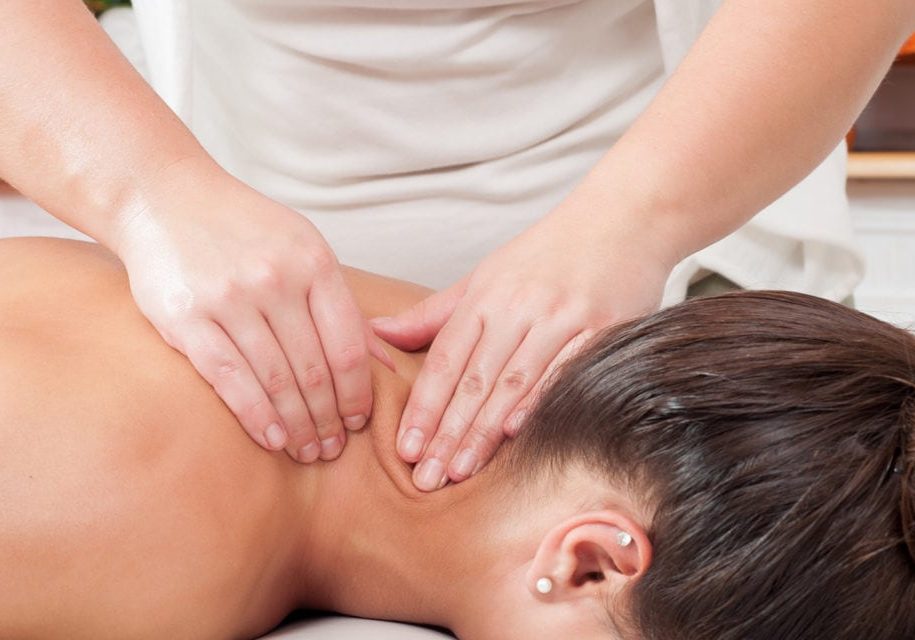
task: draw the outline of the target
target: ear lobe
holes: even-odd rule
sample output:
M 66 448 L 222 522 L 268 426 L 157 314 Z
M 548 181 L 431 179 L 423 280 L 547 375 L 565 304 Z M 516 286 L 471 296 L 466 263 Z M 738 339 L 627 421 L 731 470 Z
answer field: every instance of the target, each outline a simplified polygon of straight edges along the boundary
M 651 565 L 652 547 L 643 528 L 625 514 L 609 510 L 578 515 L 555 527 L 542 541 L 528 575 L 528 582 L 533 593 L 538 597 L 553 601 L 592 597 L 599 592 L 618 591 L 645 573 Z M 544 594 L 545 578 L 550 581 L 549 591 Z

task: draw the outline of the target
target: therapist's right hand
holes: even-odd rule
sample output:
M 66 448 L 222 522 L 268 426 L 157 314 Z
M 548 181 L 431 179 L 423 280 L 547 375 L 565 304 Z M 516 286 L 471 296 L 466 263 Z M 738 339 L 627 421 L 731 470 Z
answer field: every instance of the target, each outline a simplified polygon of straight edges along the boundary
M 301 215 L 261 195 L 214 165 L 191 162 L 171 167 L 156 187 L 123 206 L 112 247 L 127 268 L 131 291 L 141 311 L 171 346 L 184 354 L 211 385 L 254 440 L 269 450 L 285 449 L 294 459 L 306 463 L 337 458 L 346 444 L 346 431 L 363 428 L 373 407 L 369 354 L 380 349 L 345 282 L 335 255 L 315 227 Z

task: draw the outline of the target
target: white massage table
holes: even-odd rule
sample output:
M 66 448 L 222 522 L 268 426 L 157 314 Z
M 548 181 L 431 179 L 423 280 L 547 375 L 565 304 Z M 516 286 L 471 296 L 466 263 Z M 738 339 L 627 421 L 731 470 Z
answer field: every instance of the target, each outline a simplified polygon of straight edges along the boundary
M 287 623 L 260 640 L 446 640 L 454 637 L 435 630 L 404 624 L 335 616 L 322 616 L 316 618 Z

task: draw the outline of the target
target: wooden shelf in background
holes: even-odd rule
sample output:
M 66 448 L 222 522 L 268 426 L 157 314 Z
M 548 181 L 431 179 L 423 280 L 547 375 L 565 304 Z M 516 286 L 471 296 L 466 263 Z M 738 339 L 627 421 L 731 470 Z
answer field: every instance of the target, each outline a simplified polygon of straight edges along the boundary
M 848 179 L 915 179 L 915 151 L 911 152 L 853 152 L 849 154 L 848 167 Z

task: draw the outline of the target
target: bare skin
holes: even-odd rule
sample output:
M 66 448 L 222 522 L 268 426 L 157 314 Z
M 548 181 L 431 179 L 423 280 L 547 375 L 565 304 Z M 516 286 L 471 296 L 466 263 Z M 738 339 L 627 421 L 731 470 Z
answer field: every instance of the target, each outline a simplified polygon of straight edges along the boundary
M 433 494 L 421 493 L 411 482 L 411 469 L 394 451 L 395 430 L 423 356 L 394 352 L 397 374 L 376 363 L 374 370 L 376 404 L 369 429 L 353 434 L 340 460 L 300 466 L 282 452 L 266 452 L 252 442 L 216 394 L 180 353 L 167 347 L 133 304 L 122 265 L 106 251 L 90 244 L 44 239 L 0 240 L 0 505 L 0 638 L 250 638 L 269 630 L 293 609 L 304 607 L 445 626 L 470 639 L 555 637 L 574 630 L 577 637 L 608 638 L 595 613 L 609 591 L 646 570 L 651 548 L 635 519 L 644 516 L 621 495 L 614 498 L 588 476 L 551 480 L 549 490 L 531 501 L 493 465 L 470 481 Z M 566 534 L 603 520 L 632 531 L 638 542 L 606 564 L 623 568 L 617 579 L 581 585 Z M 348 280 L 365 313 L 389 313 L 406 307 L 426 293 L 418 287 L 348 270 Z M 535 594 L 535 578 L 553 567 L 569 567 L 568 587 L 559 579 L 549 602 Z M 617 511 L 583 514 L 590 505 L 605 507 L 608 494 Z
M 225 637 L 251 635 L 269 628 L 298 603 L 296 565 L 288 561 L 302 541 L 290 532 L 302 531 L 297 504 L 310 502 L 326 467 L 304 468 L 279 454 L 266 454 L 251 443 L 229 411 L 181 355 L 166 346 L 131 301 L 122 267 L 110 254 L 92 245 L 44 240 L 3 241 L 0 268 L 0 452 L 0 503 L 14 506 L 0 524 L 0 637 L 20 636 L 20 629 L 41 638 L 72 626 L 123 637 L 142 635 L 136 625 L 152 625 L 161 637 Z M 368 313 L 401 308 L 423 294 L 417 287 L 351 271 L 348 277 Z M 381 397 L 374 422 L 394 426 L 399 405 L 397 376 L 382 368 L 376 373 Z M 348 458 L 372 457 L 369 437 L 353 436 Z M 422 356 L 397 356 L 400 375 L 412 378 Z M 80 594 L 72 592 L 75 576 L 82 585 Z

